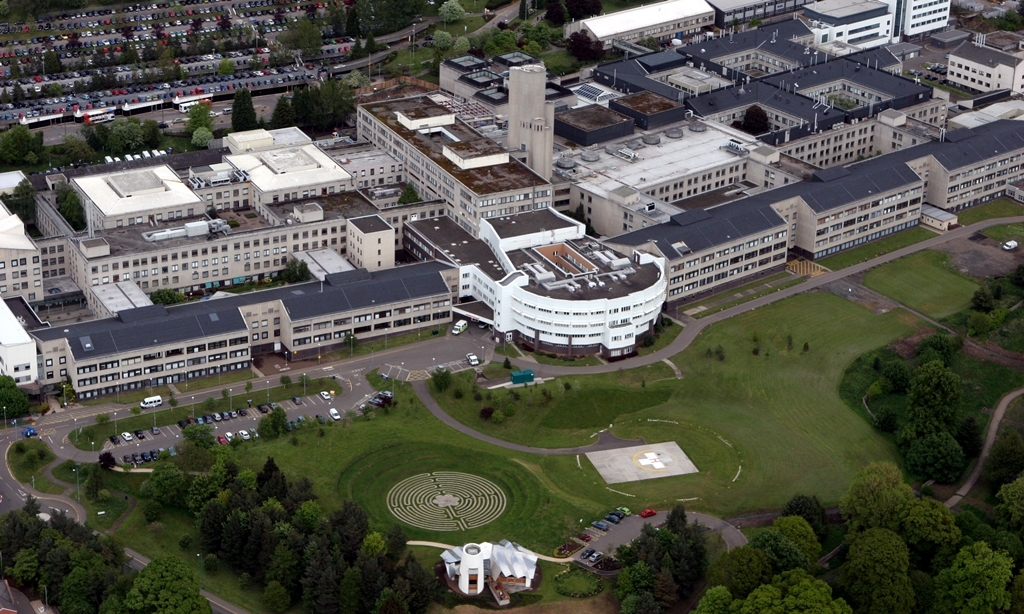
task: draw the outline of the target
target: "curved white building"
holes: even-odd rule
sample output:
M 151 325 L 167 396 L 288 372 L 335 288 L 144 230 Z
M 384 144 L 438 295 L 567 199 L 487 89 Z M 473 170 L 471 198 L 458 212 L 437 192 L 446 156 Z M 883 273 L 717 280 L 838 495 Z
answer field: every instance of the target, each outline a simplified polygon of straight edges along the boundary
M 471 297 L 477 300 L 453 308 L 468 318 L 492 324 L 496 333 L 535 349 L 567 355 L 600 354 L 612 360 L 635 353 L 637 341 L 649 332 L 661 312 L 666 296 L 665 259 L 644 252 L 620 253 L 585 236 L 585 226 L 549 208 L 480 222 L 480 240 L 474 239 L 445 217 L 408 223 L 406 228 L 405 249 L 420 259 L 439 259 L 459 267 L 459 295 L 464 301 Z

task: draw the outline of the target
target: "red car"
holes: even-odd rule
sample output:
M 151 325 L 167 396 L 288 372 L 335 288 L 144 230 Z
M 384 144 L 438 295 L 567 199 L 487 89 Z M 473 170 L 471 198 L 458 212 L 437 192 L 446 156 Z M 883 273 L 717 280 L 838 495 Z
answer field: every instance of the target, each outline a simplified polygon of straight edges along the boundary
M 224 435 L 218 435 L 217 440 L 220 445 L 226 445 L 230 442 L 226 439 Z
M 588 542 L 591 541 L 592 537 L 589 533 L 584 533 L 579 536 L 584 542 Z
M 648 508 L 643 510 L 639 515 L 643 518 L 648 518 L 656 515 L 657 512 L 652 509 Z

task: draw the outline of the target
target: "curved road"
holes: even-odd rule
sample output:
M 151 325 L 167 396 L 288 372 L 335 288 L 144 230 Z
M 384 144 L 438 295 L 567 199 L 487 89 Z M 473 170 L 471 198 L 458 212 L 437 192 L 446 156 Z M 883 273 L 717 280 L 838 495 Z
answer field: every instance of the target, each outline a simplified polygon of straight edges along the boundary
M 958 504 L 970 491 L 980 478 L 984 464 L 996 439 L 1000 423 L 1010 403 L 1024 394 L 1024 388 L 1020 388 L 1006 394 L 1000 401 L 994 413 L 989 425 L 982 451 L 975 466 L 966 482 L 945 502 L 946 506 L 951 508 Z

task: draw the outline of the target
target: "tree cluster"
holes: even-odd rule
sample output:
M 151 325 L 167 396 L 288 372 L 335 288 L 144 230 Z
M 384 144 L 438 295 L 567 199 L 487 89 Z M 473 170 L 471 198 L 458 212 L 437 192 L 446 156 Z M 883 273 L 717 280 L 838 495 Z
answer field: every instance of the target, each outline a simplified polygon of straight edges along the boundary
M 18 387 L 16 382 L 13 377 L 6 375 L 0 375 L 0 406 L 6 407 L 6 414 L 8 419 L 13 419 L 28 415 L 30 406 L 28 394 L 22 389 Z
M 161 612 L 192 612 L 199 614 L 211 612 L 209 602 L 200 595 L 199 585 L 184 562 L 175 558 L 155 559 L 140 573 L 125 571 L 128 559 L 121 546 L 114 538 L 97 533 L 69 518 L 61 510 L 45 522 L 38 517 L 40 505 L 30 496 L 24 507 L 7 513 L 0 517 L 0 547 L 5 565 L 5 575 L 15 585 L 33 595 L 46 595 L 50 604 L 58 606 L 66 614 L 124 613 L 129 614 L 147 614 Z
M 707 569 L 708 555 L 702 528 L 688 520 L 683 505 L 677 505 L 669 512 L 664 525 L 659 530 L 646 523 L 639 537 L 629 544 L 619 547 L 617 557 L 623 567 L 617 581 L 616 594 L 625 612 L 628 607 L 637 612 L 651 610 L 642 608 L 643 604 L 653 604 L 656 612 L 669 607 L 680 599 L 689 596 Z
M 296 90 L 291 101 L 291 106 L 294 112 L 295 123 L 300 126 L 310 127 L 319 130 L 331 130 L 341 127 L 348 115 L 354 111 L 354 94 L 348 86 L 338 80 L 328 80 L 316 87 L 312 87 Z
M 579 31 L 570 35 L 566 47 L 567 51 L 576 59 L 582 61 L 593 61 L 601 59 L 604 54 L 603 43 L 599 40 L 591 39 L 589 35 L 586 31 Z
M 31 132 L 26 125 L 16 124 L 0 135 L 0 160 L 9 165 L 35 165 L 42 161 L 43 153 L 43 136 L 41 132 Z
M 210 554 L 260 587 L 264 605 L 273 612 L 282 612 L 300 601 L 306 611 L 315 614 L 373 612 L 382 599 L 390 604 L 388 611 L 424 613 L 437 587 L 434 575 L 409 555 L 399 564 L 405 549 L 406 538 L 397 524 L 384 534 L 372 531 L 365 511 L 353 502 L 345 502 L 341 508 L 327 515 L 321 509 L 308 477 L 290 481 L 269 457 L 259 473 L 240 468 L 222 455 L 208 473 L 193 477 L 182 498 L 176 482 L 168 487 L 177 499 L 163 498 L 167 506 L 183 500 L 197 519 L 198 544 L 203 553 Z M 150 489 L 153 497 L 164 487 Z
M 85 214 L 78 195 L 67 183 L 62 183 L 57 186 L 56 195 L 57 206 L 61 215 L 74 231 L 80 231 L 86 228 L 86 223 Z
M 11 194 L 3 194 L 0 199 L 11 213 L 18 216 L 24 222 L 32 221 L 35 217 L 36 203 L 35 205 L 36 190 L 27 178 L 19 182 Z
M 423 13 L 425 4 L 424 0 L 358 0 L 349 10 L 350 14 L 355 9 L 358 17 L 358 31 L 364 35 L 371 34 L 380 35 L 398 31 L 411 25 L 414 18 L 418 15 Z M 359 36 L 350 31 L 349 36 Z
M 284 269 L 281 272 L 281 278 L 288 283 L 297 283 L 310 280 L 312 276 L 307 263 L 303 260 L 296 258 L 291 258 L 285 265 Z

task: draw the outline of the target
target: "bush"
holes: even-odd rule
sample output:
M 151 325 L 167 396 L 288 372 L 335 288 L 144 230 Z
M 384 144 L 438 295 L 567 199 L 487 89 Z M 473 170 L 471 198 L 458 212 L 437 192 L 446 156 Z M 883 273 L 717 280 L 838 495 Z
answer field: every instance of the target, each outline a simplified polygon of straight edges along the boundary
M 210 553 L 203 556 L 204 567 L 206 572 L 213 574 L 217 572 L 219 568 L 219 559 L 216 554 Z
M 148 523 L 147 527 L 151 533 L 158 534 L 162 534 L 165 528 L 165 526 L 162 522 L 158 521 L 155 521 Z
M 242 572 L 239 576 L 238 581 L 239 588 L 244 591 L 250 588 L 252 581 L 250 574 L 246 572 Z
M 483 396 L 479 390 L 475 391 L 473 396 L 474 400 L 479 402 L 483 400 Z
M 453 393 L 454 398 L 457 399 L 462 399 L 464 395 L 464 394 L 461 389 L 457 388 L 456 388 Z
M 492 413 L 491 420 L 496 424 L 502 424 L 505 419 L 505 414 L 500 410 L 496 410 Z
M 957 481 L 967 463 L 962 449 L 953 436 L 945 432 L 940 432 L 918 438 L 910 447 L 906 455 L 906 461 L 907 469 L 913 474 L 925 480 L 934 479 L 939 482 L 948 484 Z
M 27 448 L 23 441 L 19 441 L 14 445 L 13 449 L 16 454 L 24 454 Z
M 147 522 L 154 522 L 159 520 L 162 514 L 162 507 L 160 503 L 154 500 L 147 500 L 143 506 L 143 510 L 144 516 Z
M 490 420 L 495 411 L 495 409 L 491 407 L 483 407 L 480 411 L 480 418 L 486 420 Z
M 509 369 L 513 368 L 509 358 L 507 356 L 504 360 L 503 364 L 503 368 L 511 370 Z
M 874 425 L 878 430 L 889 433 L 894 433 L 897 428 L 897 416 L 894 410 L 890 408 L 885 408 L 875 413 Z
M 191 546 L 193 542 L 193 537 L 189 534 L 183 534 L 179 539 L 179 547 L 184 550 L 188 550 Z
M 514 416 L 516 412 L 516 409 L 514 405 L 509 405 L 502 411 L 507 419 Z

